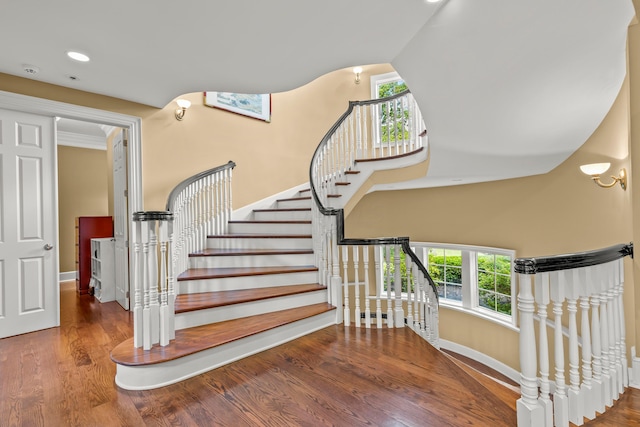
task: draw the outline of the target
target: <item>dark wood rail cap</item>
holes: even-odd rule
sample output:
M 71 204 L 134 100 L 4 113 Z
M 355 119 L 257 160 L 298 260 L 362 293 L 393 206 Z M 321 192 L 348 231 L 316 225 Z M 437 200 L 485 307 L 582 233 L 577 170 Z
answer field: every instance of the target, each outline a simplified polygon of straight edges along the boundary
M 565 254 L 542 257 L 520 258 L 514 261 L 515 266 L 514 271 L 520 274 L 532 274 L 578 268 L 592 266 L 606 263 L 629 256 L 633 257 L 633 242 L 626 244 L 620 244 L 601 249 L 570 254 Z
M 139 211 L 132 214 L 133 221 L 173 221 L 174 217 L 173 213 L 168 211 Z

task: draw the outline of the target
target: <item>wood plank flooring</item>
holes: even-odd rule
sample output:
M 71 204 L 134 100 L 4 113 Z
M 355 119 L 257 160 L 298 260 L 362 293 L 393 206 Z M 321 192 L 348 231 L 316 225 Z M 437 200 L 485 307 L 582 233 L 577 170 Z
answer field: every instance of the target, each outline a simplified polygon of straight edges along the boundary
M 73 289 L 61 292 L 61 327 L 0 340 L 0 426 L 303 426 L 515 426 L 515 413 L 511 407 L 487 391 L 486 387 L 465 374 L 451 359 L 441 354 L 408 329 L 370 330 L 332 326 L 307 336 L 177 384 L 150 391 L 127 391 L 119 389 L 114 385 L 115 367 L 108 354 L 118 344 L 131 336 L 132 316 L 114 302 L 101 304 L 90 295 L 78 296 Z M 587 426 L 640 426 L 640 390 L 631 389 L 607 414 Z

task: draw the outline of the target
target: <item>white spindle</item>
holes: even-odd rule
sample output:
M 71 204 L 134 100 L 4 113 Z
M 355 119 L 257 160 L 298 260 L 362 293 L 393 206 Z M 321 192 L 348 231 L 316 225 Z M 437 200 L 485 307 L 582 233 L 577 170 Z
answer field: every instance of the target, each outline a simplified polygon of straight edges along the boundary
M 381 292 L 383 288 L 383 284 L 385 280 L 385 276 L 381 274 L 381 255 L 385 248 L 374 247 L 374 260 L 375 264 L 376 284 L 376 327 L 381 328 L 383 323 L 382 321 Z
M 391 269 L 392 262 L 391 257 L 391 245 L 384 245 L 384 256 L 386 268 L 385 281 L 386 285 L 387 307 L 387 325 L 390 329 L 394 327 L 394 318 L 393 303 L 391 289 L 391 284 L 392 280 Z
M 361 324 L 361 308 L 360 293 L 359 270 L 359 246 L 355 245 L 354 244 L 353 249 L 354 280 L 355 284 L 354 292 L 355 308 L 354 312 L 355 326 L 360 328 Z
M 579 279 L 577 269 L 564 271 L 567 280 L 566 284 L 567 290 L 567 309 L 569 316 L 569 377 L 570 383 L 568 393 L 569 421 L 578 426 L 583 424 L 584 420 L 584 412 L 583 397 L 580 392 L 579 355 L 577 321 L 577 300 L 579 296 L 578 287 L 583 284 Z
M 137 348 L 143 347 L 144 343 L 143 338 L 143 301 L 144 283 L 143 272 L 144 270 L 142 256 L 142 225 L 140 221 L 133 221 L 133 249 L 134 253 L 133 260 L 133 272 L 132 283 L 134 290 L 134 299 L 133 318 L 134 326 L 134 347 Z
M 413 279 L 412 261 L 410 255 L 405 253 L 405 263 L 407 275 L 407 316 L 406 314 L 407 321 L 407 325 L 412 329 L 414 329 L 414 320 L 412 307 L 413 305 L 412 297 L 413 298 Z
M 394 324 L 396 328 L 400 328 L 404 327 L 404 311 L 402 305 L 402 287 L 401 264 L 401 252 L 400 245 L 396 244 L 394 246 L 394 271 L 395 275 L 394 280 L 395 306 L 395 311 Z
M 348 246 L 342 246 L 343 278 L 344 304 L 344 326 L 350 326 L 350 312 L 349 293 L 348 270 Z
M 554 325 L 554 336 L 555 372 L 556 370 L 555 379 L 556 389 L 554 395 L 554 422 L 556 426 L 568 426 L 569 422 L 568 403 L 565 383 L 564 356 L 564 345 L 562 329 L 562 320 L 563 310 L 562 306 L 565 298 L 566 287 L 565 272 L 561 271 L 554 274 L 558 281 L 558 283 L 551 287 L 551 299 L 553 303 Z
M 364 278 L 365 294 L 365 324 L 366 328 L 371 328 L 371 320 L 370 297 L 371 294 L 370 289 L 370 282 L 369 259 L 369 247 L 364 245 L 363 250 Z

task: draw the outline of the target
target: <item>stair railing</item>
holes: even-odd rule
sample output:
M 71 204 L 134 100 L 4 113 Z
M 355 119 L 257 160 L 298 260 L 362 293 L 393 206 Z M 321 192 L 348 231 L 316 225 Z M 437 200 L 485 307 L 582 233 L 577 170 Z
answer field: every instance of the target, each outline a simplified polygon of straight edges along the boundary
M 387 158 L 412 152 L 423 147 L 423 140 L 426 134 L 424 123 L 418 108 L 409 90 L 390 97 L 376 100 L 350 102 L 347 110 L 332 127 L 319 144 L 312 158 L 310 168 L 310 186 L 314 203 L 312 208 L 314 247 L 319 274 L 319 281 L 329 289 L 329 303 L 344 310 L 338 310 L 337 323 L 361 325 L 362 318 L 366 327 L 371 327 L 374 317 L 378 326 L 397 327 L 409 326 L 434 345 L 438 347 L 438 301 L 437 288 L 422 262 L 411 248 L 408 237 L 400 237 L 369 239 L 347 239 L 344 235 L 344 210 L 329 206 L 337 185 L 355 165 L 357 159 Z M 400 271 L 406 268 L 404 276 Z
M 324 206 L 330 206 L 327 197 L 336 191 L 336 184 L 345 178 L 345 174 L 354 167 L 356 160 L 394 157 L 413 152 L 422 148 L 426 139 L 426 129 L 421 113 L 410 91 L 406 90 L 398 94 L 385 98 L 361 101 L 350 101 L 348 108 L 345 112 L 325 135 L 315 152 L 311 165 L 310 178 L 314 185 L 316 193 Z
M 517 402 L 518 426 L 557 426 L 582 425 L 584 418 L 591 420 L 613 405 L 629 384 L 623 301 L 624 277 L 623 257 L 633 256 L 633 244 L 622 244 L 603 249 L 573 254 L 534 258 L 515 259 L 515 271 L 519 277 L 518 305 L 520 334 L 521 397 Z M 565 379 L 565 359 L 568 354 L 569 382 Z M 555 365 L 555 377 L 549 371 L 551 359 Z M 547 339 L 547 328 L 552 327 L 554 337 Z M 568 323 L 568 340 L 564 338 L 563 329 L 567 328 L 563 321 Z M 580 333 L 578 329 L 578 311 L 580 311 Z M 538 346 L 536 346 L 536 328 L 538 333 Z M 555 351 L 550 354 L 551 342 Z M 551 308 L 551 315 L 546 314 Z
M 165 211 L 136 212 L 133 216 L 133 254 L 134 324 L 134 347 L 146 350 L 157 344 L 165 347 L 175 336 L 175 304 L 177 275 L 187 269 L 189 254 L 205 249 L 207 236 L 226 233 L 232 209 L 232 171 L 236 164 L 230 160 L 227 164 L 199 173 L 179 183 L 169 194 Z

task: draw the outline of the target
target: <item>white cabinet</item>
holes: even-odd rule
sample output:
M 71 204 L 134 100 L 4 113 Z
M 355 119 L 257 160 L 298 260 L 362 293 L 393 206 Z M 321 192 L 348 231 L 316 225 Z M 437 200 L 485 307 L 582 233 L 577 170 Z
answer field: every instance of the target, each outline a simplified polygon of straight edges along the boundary
M 91 276 L 90 287 L 93 288 L 93 295 L 101 302 L 115 301 L 115 265 L 114 261 L 115 255 L 115 238 L 96 238 L 91 240 Z

